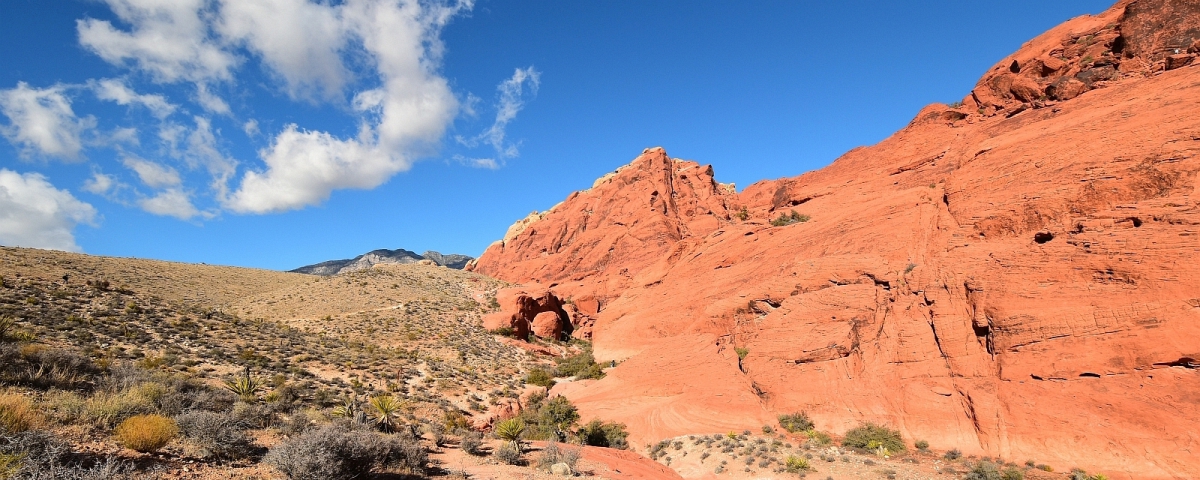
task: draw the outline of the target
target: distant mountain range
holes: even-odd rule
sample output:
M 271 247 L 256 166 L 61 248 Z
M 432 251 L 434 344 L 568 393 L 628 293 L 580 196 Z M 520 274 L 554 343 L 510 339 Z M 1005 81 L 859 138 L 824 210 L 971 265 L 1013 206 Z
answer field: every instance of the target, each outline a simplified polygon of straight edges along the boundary
M 458 254 L 444 255 L 435 251 L 427 251 L 420 256 L 414 252 L 402 249 L 391 250 L 379 249 L 350 259 L 332 260 L 296 268 L 288 272 L 327 276 L 367 269 L 379 264 L 408 264 L 428 260 L 438 265 L 456 269 L 463 269 L 474 257 Z

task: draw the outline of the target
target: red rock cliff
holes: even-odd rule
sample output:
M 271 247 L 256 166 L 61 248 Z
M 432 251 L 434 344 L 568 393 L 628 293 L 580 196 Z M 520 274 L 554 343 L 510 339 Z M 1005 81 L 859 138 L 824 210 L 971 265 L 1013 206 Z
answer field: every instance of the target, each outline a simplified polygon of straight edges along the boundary
M 1061 471 L 1077 466 L 1119 478 L 1200 478 L 1200 287 L 1200 198 L 1195 178 L 1200 166 L 1200 68 L 1194 60 L 1200 38 L 1200 5 L 1193 1 L 1125 0 L 1099 16 L 1077 18 L 1038 37 L 988 73 L 961 107 L 929 106 L 910 125 L 877 145 L 852 150 L 827 167 L 795 178 L 758 182 L 737 194 L 713 180 L 712 169 L 671 158 L 656 148 L 545 213 L 533 215 L 480 257 L 475 270 L 513 282 L 540 283 L 561 297 L 586 300 L 597 357 L 626 360 L 605 379 L 568 393 L 584 414 L 628 423 L 637 443 L 680 434 L 721 432 L 770 424 L 777 413 L 807 410 L 821 429 L 840 433 L 862 421 L 884 422 L 900 429 L 908 440 L 926 439 L 936 448 L 1048 463 Z M 811 218 L 779 227 L 769 222 L 794 210 Z

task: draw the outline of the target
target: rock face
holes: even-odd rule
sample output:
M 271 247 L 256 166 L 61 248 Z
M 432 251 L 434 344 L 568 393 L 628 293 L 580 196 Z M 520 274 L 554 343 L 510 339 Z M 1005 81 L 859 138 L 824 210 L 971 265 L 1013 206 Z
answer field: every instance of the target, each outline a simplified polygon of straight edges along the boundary
M 475 258 L 458 254 L 444 255 L 434 251 L 428 251 L 421 255 L 403 249 L 391 250 L 381 249 L 369 252 L 351 259 L 333 260 L 297 268 L 288 272 L 327 276 L 367 269 L 379 264 L 401 264 L 418 263 L 424 261 L 449 268 L 462 269 Z
M 1195 478 L 1200 476 L 1200 322 L 1200 209 L 1200 65 L 1166 69 L 1167 47 L 1185 50 L 1200 38 L 1196 1 L 1125 0 L 1099 16 L 1075 18 L 1032 41 L 987 74 L 963 107 L 927 106 L 910 125 L 877 145 L 852 150 L 826 168 L 793 178 L 758 182 L 739 193 L 714 181 L 712 170 L 653 149 L 530 222 L 478 258 L 475 270 L 507 280 L 550 289 L 557 298 L 570 298 L 589 329 L 597 358 L 624 360 L 603 379 L 565 393 L 588 416 L 629 424 L 633 445 L 677 435 L 760 428 L 780 413 L 807 411 L 820 429 L 839 434 L 864 421 L 891 424 L 910 441 L 927 440 L 935 448 L 1046 463 L 1061 471 L 1077 466 L 1118 478 Z M 777 227 L 769 222 L 794 210 L 811 218 Z M 1041 90 L 1057 84 L 1063 93 L 1034 99 L 1035 83 Z M 1096 61 L 1086 68 L 1076 60 L 1089 55 Z

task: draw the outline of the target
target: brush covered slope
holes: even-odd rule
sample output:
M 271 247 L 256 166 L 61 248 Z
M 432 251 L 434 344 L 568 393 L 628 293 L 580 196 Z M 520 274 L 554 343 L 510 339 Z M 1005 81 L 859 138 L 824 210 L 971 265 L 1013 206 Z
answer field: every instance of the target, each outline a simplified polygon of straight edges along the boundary
M 806 410 L 821 429 L 841 433 L 864 421 L 892 425 L 910 442 L 922 438 L 937 448 L 1013 459 L 1034 458 L 1062 472 L 1076 466 L 1122 478 L 1195 478 L 1200 471 L 1200 320 L 1200 278 L 1190 266 L 1200 262 L 1200 202 L 1196 176 L 1200 168 L 1200 4 L 1176 0 L 1122 1 L 1100 15 L 1076 18 L 1034 39 L 990 70 L 963 103 L 925 107 L 910 125 L 874 146 L 852 150 L 825 168 L 796 177 L 755 183 L 739 193 L 715 181 L 711 167 L 669 157 L 662 148 L 653 149 L 547 211 L 523 219 L 479 258 L 474 270 L 511 282 L 548 287 L 582 307 L 571 322 L 588 325 L 597 358 L 624 361 L 602 380 L 563 391 L 586 413 L 627 423 L 635 444 L 682 435 L 721 432 L 773 423 L 776 414 Z

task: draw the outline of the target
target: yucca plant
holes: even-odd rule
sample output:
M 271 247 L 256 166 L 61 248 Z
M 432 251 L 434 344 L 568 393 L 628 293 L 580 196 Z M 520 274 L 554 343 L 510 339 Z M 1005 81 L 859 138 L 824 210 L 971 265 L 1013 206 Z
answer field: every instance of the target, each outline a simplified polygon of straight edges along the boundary
M 379 430 L 385 433 L 395 433 L 400 415 L 400 410 L 406 405 L 405 401 L 398 400 L 394 397 L 389 395 L 381 395 L 371 399 L 369 403 L 373 410 L 372 416 L 376 426 Z
M 346 418 L 359 423 L 366 423 L 367 418 L 365 412 L 360 408 L 357 396 L 353 396 L 345 399 L 342 404 L 334 408 L 331 414 L 336 417 Z
M 522 420 L 516 418 L 513 418 L 499 422 L 495 427 L 494 432 L 498 438 L 511 442 L 519 450 L 522 437 L 525 430 L 526 426 Z
M 238 378 L 225 380 L 224 384 L 225 388 L 239 396 L 239 398 L 248 403 L 256 401 L 258 392 L 263 387 L 260 383 L 252 378 L 250 374 L 249 368 L 247 368 L 244 376 Z
M 793 455 L 790 455 L 785 462 L 785 468 L 788 473 L 803 473 L 811 468 L 809 461 L 805 458 Z

